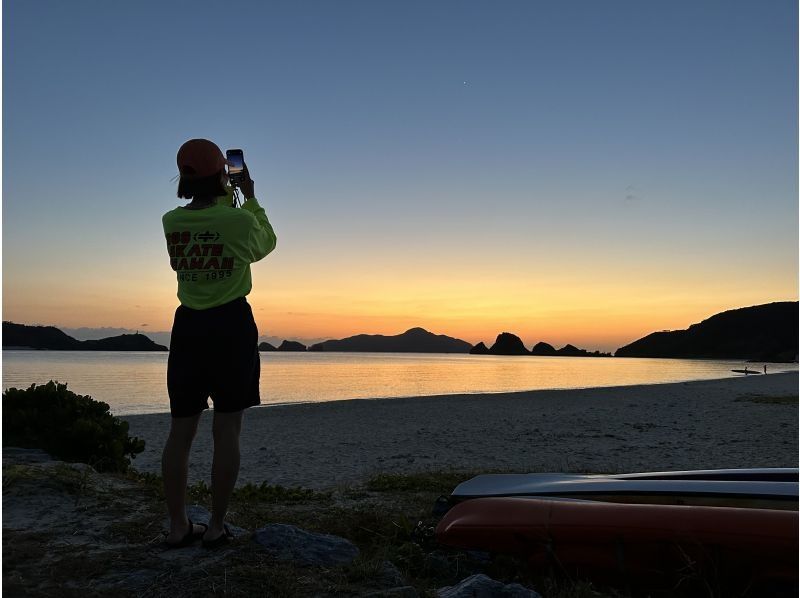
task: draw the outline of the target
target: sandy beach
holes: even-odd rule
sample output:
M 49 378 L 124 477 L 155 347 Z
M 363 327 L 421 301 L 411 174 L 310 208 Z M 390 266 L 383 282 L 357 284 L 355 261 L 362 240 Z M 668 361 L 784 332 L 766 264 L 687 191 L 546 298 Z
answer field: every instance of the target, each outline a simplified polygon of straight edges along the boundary
M 254 482 L 321 489 L 363 481 L 374 474 L 443 470 L 475 471 L 496 470 L 514 471 L 609 472 L 751 467 L 796 467 L 798 463 L 798 376 L 796 372 L 683 383 L 585 389 L 344 401 L 251 408 L 245 415 L 241 441 L 241 470 L 238 485 Z M 159 473 L 161 452 L 169 427 L 169 414 L 123 416 L 130 424 L 130 434 L 146 439 L 146 449 L 132 463 L 140 471 Z M 190 481 L 209 480 L 212 454 L 211 411 L 203 415 L 191 454 Z

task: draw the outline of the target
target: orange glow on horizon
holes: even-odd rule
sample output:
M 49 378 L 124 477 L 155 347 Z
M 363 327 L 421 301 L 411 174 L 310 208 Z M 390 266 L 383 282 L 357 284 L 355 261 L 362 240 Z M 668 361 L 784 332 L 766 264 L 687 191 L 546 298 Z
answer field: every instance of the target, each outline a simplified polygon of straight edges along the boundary
M 684 328 L 722 311 L 776 301 L 797 300 L 797 276 L 787 277 L 785 269 L 758 268 L 744 281 L 717 264 L 713 279 L 705 271 L 687 272 L 678 265 L 659 269 L 636 263 L 612 263 L 599 270 L 586 258 L 532 265 L 522 258 L 498 262 L 458 261 L 447 267 L 435 255 L 428 264 L 366 258 L 358 264 L 347 261 L 314 270 L 276 254 L 276 260 L 253 266 L 253 290 L 249 297 L 261 335 L 290 339 L 337 339 L 359 334 L 395 335 L 413 327 L 422 327 L 434 333 L 491 345 L 501 331 L 519 335 L 528 348 L 540 340 L 559 347 L 569 343 L 588 350 L 612 351 L 654 331 Z M 164 267 L 158 270 L 144 269 L 114 281 L 88 276 L 78 284 L 57 276 L 16 283 L 13 288 L 6 286 L 3 298 L 4 319 L 21 323 L 69 327 L 118 327 L 154 331 L 169 331 L 177 302 L 174 273 Z

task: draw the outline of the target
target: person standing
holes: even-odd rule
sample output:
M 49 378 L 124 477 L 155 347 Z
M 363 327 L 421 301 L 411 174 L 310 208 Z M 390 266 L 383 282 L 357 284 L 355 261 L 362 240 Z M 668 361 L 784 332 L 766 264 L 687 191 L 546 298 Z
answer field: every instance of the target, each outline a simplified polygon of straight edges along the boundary
M 162 470 L 170 527 L 165 543 L 172 548 L 186 546 L 200 539 L 205 547 L 212 548 L 222 545 L 232 537 L 225 521 L 228 505 L 238 476 L 240 462 L 239 437 L 244 409 L 260 404 L 259 386 L 260 362 L 257 344 L 258 332 L 247 297 L 252 287 L 250 265 L 272 252 L 276 245 L 276 236 L 264 210 L 255 198 L 254 183 L 245 164 L 244 180 L 238 185 L 246 200 L 239 209 L 234 206 L 234 193 L 225 170 L 227 162 L 218 146 L 207 139 L 191 139 L 181 146 L 176 157 L 180 175 L 177 196 L 192 202 L 163 214 L 162 222 L 171 266 L 176 273 L 179 305 L 175 313 L 168 360 L 167 383 L 171 416 L 170 432 L 162 454 Z M 185 501 L 190 450 L 202 412 L 208 408 L 209 396 L 214 404 L 213 431 L 214 452 L 211 475 L 212 511 L 208 524 L 194 523 L 187 517 Z

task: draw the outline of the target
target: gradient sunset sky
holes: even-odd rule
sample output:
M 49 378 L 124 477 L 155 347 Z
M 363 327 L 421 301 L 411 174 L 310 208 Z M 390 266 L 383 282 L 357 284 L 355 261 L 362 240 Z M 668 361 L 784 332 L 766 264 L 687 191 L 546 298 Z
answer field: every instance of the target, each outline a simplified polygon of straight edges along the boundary
M 502 2 L 320 1 L 266 2 L 5 0 L 3 9 L 3 319 L 30 324 L 168 330 L 177 304 L 175 280 L 162 235 L 161 214 L 176 206 L 176 149 L 189 138 L 208 137 L 224 148 L 241 147 L 279 241 L 274 253 L 253 266 L 254 288 L 250 298 L 261 334 L 287 338 L 339 338 L 359 333 L 396 334 L 414 326 L 469 340 L 491 342 L 502 330 L 517 333 L 529 347 L 538 340 L 610 351 L 654 330 L 682 328 L 722 310 L 798 297 L 797 8 L 796 1 L 506 1 Z

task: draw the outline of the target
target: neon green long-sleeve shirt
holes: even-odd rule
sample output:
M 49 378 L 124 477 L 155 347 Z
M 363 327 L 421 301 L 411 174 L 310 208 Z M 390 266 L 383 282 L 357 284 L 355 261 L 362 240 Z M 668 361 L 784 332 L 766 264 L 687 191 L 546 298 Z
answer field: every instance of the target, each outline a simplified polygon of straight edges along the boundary
M 177 274 L 178 290 L 177 295 L 182 305 L 199 310 L 208 309 L 247 295 L 252 287 L 250 264 L 264 258 L 276 247 L 276 236 L 264 210 L 254 197 L 246 200 L 240 209 L 231 206 L 231 195 L 219 199 L 216 205 L 196 210 L 179 207 L 164 214 L 162 221 L 172 268 Z

